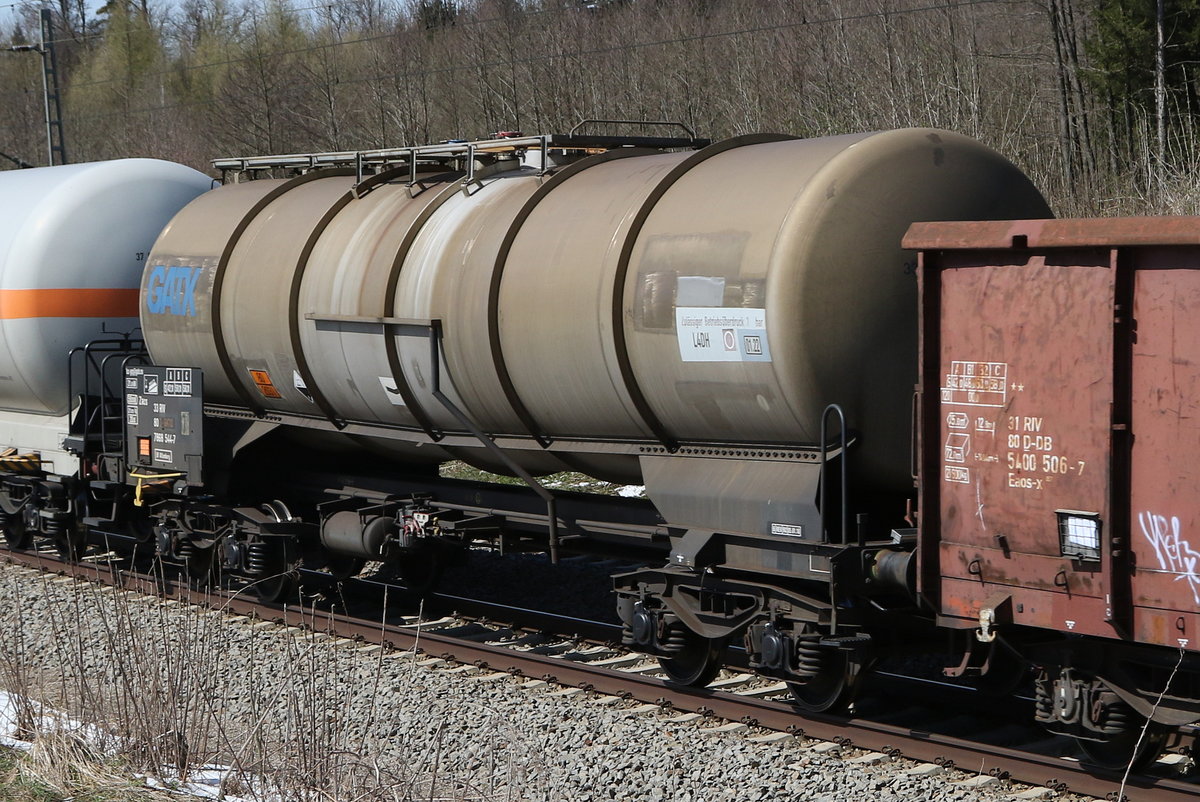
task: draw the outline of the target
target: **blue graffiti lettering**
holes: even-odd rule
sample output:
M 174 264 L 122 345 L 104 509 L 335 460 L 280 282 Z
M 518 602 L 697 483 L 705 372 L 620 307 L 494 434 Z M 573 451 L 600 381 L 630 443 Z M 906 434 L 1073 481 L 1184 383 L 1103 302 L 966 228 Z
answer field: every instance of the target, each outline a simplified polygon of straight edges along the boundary
M 197 267 L 156 265 L 152 269 L 145 290 L 145 301 L 147 311 L 152 314 L 167 314 L 181 316 L 196 316 L 195 291 L 203 268 Z

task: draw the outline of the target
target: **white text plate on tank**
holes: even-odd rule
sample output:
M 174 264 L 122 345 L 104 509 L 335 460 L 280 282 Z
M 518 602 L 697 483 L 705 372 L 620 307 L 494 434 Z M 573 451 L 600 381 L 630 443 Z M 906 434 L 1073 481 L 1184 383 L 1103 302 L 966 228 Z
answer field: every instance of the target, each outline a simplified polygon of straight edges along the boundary
M 676 307 L 676 328 L 681 360 L 685 362 L 771 362 L 766 328 L 766 310 L 760 308 L 693 307 Z

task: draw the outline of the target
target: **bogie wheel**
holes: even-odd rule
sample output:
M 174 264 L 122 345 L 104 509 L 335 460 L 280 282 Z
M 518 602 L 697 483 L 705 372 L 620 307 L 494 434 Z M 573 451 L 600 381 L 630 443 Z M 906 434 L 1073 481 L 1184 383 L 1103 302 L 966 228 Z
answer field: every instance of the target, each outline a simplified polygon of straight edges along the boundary
M 155 572 L 158 561 L 158 545 L 156 541 L 154 527 L 148 519 L 141 517 L 137 517 L 125 524 L 125 531 L 131 536 L 133 544 L 129 554 L 130 563 L 135 570 L 142 573 L 150 573 Z
M 1171 732 L 1170 728 L 1151 722 L 1143 734 L 1143 726 L 1134 726 L 1105 741 L 1095 741 L 1076 739 L 1076 743 L 1084 757 L 1084 762 L 1109 771 L 1122 772 L 1128 769 L 1134 772 L 1141 771 L 1155 762 L 1162 751 Z
M 294 596 L 299 587 L 299 561 L 291 539 L 287 537 L 266 537 L 250 546 L 261 565 L 262 578 L 256 579 L 249 586 L 260 599 L 269 602 L 280 602 Z M 275 500 L 262 505 L 260 509 L 280 524 L 296 520 L 284 501 Z
M 185 570 L 191 582 L 193 588 L 202 590 L 219 586 L 221 581 L 221 564 L 219 552 L 215 545 L 203 548 L 197 547 L 184 561 Z
M 727 642 L 724 638 L 707 638 L 686 629 L 679 628 L 672 635 L 683 638 L 683 649 L 670 657 L 660 656 L 658 660 L 661 667 L 671 682 L 681 686 L 698 687 L 707 686 L 717 675 L 723 666 Z
M 260 510 L 269 515 L 277 522 L 287 522 L 295 520 L 295 518 L 288 507 L 283 501 L 277 499 L 260 505 Z
M 298 564 L 288 538 L 275 537 L 253 545 L 262 549 L 262 558 L 265 564 L 262 577 L 251 582 L 250 587 L 261 600 L 269 602 L 279 602 L 288 600 L 295 595 L 299 587 L 299 579 Z
M 5 514 L 6 520 L 2 528 L 7 545 L 11 550 L 20 551 L 30 548 L 33 543 L 34 533 L 28 530 L 24 517 L 24 504 L 14 502 L 8 492 L 0 490 L 0 509 Z
M 19 509 L 12 513 L 8 512 L 8 503 L 0 505 L 4 507 L 8 518 L 2 528 L 5 540 L 10 549 L 16 551 L 23 551 L 28 549 L 33 545 L 34 535 L 28 529 L 24 521 L 23 510 Z
M 261 600 L 268 602 L 280 602 L 288 600 L 295 595 L 299 587 L 299 580 L 298 573 L 293 570 L 281 571 L 253 582 L 250 587 Z
M 821 669 L 817 675 L 804 682 L 788 682 L 795 706 L 809 713 L 840 713 L 846 710 L 857 694 L 860 675 L 852 673 L 852 668 L 847 651 L 825 650 L 822 656 Z
M 88 543 L 87 531 L 74 526 L 69 526 L 62 532 L 55 535 L 53 539 L 55 548 L 61 560 L 65 562 L 77 562 L 87 549 Z

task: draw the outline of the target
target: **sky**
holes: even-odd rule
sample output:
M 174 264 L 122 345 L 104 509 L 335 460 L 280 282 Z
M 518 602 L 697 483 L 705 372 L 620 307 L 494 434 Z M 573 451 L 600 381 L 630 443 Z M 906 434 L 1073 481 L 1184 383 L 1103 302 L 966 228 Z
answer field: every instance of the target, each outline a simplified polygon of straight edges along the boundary
M 12 2 L 12 0 L 0 0 L 0 33 L 7 34 L 11 31 L 12 25 L 16 19 L 18 7 L 32 4 L 27 0 L 20 2 Z M 106 0 L 86 0 L 89 18 L 95 16 L 98 10 L 105 5 Z M 57 2 L 48 4 L 57 8 Z M 155 7 L 158 3 L 152 3 L 151 8 Z

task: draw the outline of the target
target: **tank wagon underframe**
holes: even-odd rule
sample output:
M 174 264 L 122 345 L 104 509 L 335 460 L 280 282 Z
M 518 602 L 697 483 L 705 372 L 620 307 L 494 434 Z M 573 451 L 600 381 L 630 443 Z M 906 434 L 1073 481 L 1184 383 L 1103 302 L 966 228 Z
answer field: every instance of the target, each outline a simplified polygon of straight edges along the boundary
M 63 556 L 76 557 L 87 539 L 83 523 L 92 492 L 109 492 L 88 483 L 97 466 L 79 459 L 85 445 L 69 435 L 84 426 L 92 427 L 92 452 L 118 447 L 122 434 L 121 414 L 94 405 L 99 393 L 87 380 L 108 365 L 115 379 L 122 359 L 138 348 L 139 281 L 154 240 L 177 210 L 212 187 L 212 179 L 183 165 L 152 159 L 121 160 L 4 172 L 0 196 L 0 424 L 6 453 L 0 458 L 0 525 L 11 548 L 29 547 L 39 537 L 50 539 Z

